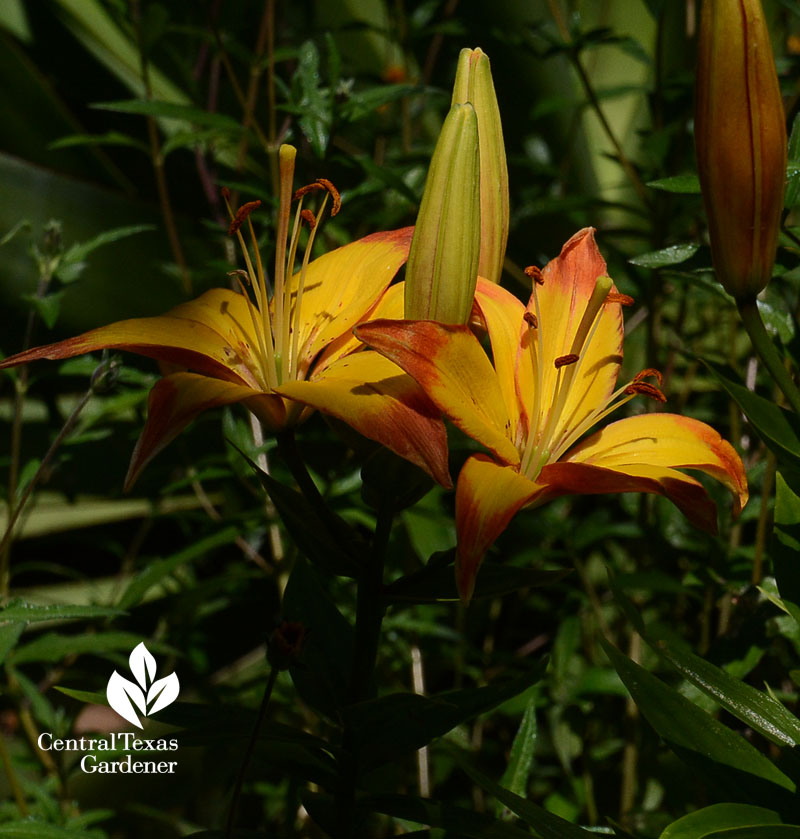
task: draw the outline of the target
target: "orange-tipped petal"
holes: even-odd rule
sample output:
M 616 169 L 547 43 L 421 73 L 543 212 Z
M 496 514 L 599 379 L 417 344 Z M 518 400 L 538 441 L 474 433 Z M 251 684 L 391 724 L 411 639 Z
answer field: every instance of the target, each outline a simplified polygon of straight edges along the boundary
M 670 468 L 645 464 L 620 467 L 616 469 L 592 465 L 587 463 L 558 462 L 544 467 L 537 478 L 537 483 L 544 485 L 542 495 L 536 500 L 543 502 L 566 494 L 612 494 L 628 492 L 643 492 L 665 496 L 675 504 L 693 525 L 714 535 L 717 531 L 716 506 L 700 483 L 689 476 Z
M 41 359 L 64 359 L 102 349 L 126 350 L 233 382 L 255 384 L 247 365 L 249 351 L 244 337 L 238 333 L 235 324 L 240 319 L 247 324 L 247 315 L 242 316 L 237 313 L 244 302 L 240 295 L 230 291 L 215 289 L 160 316 L 119 321 L 60 342 L 31 349 L 5 359 L 0 367 L 9 367 Z
M 326 347 L 362 320 L 387 288 L 397 272 L 407 259 L 413 232 L 413 227 L 373 234 L 322 255 L 309 264 L 306 272 L 301 307 L 299 347 L 301 356 L 300 373 L 304 375 L 313 359 Z M 300 276 L 299 271 L 292 279 L 293 308 Z
M 463 466 L 457 481 L 455 517 L 458 540 L 456 563 L 456 579 L 459 596 L 467 604 L 471 598 L 477 573 L 486 551 L 508 525 L 514 515 L 540 492 L 541 487 L 524 477 L 513 467 L 500 465 L 486 455 L 478 454 L 470 457 Z
M 574 347 L 573 343 L 585 311 L 594 291 L 597 279 L 607 274 L 606 264 L 596 246 L 593 228 L 585 228 L 574 235 L 563 247 L 558 257 L 548 263 L 541 274 L 542 284 L 537 285 L 538 311 L 532 297 L 527 309 L 538 318 L 538 340 L 533 347 L 542 348 L 541 419 L 533 418 L 535 425 L 543 426 L 553 401 L 559 375 L 555 363 L 556 359 L 576 352 L 581 356 L 580 367 L 571 386 L 559 420 L 559 430 L 554 430 L 553 437 L 558 439 L 577 425 L 597 407 L 604 404 L 614 390 L 622 357 L 623 323 L 620 303 L 606 303 L 600 308 L 599 321 L 588 348 Z M 524 377 L 520 375 L 521 384 L 524 388 Z
M 512 432 L 516 435 L 521 413 L 525 413 L 525 407 L 534 403 L 530 375 L 521 378 L 530 388 L 522 392 L 518 390 L 518 365 L 522 364 L 530 367 L 530 354 L 526 351 L 523 356 L 520 352 L 522 334 L 530 328 L 524 319 L 526 308 L 518 299 L 501 287 L 480 277 L 476 289 L 475 302 L 485 322 L 491 343 L 495 369 L 506 409 L 511 422 Z
M 277 399 L 258 392 L 248 387 L 192 373 L 178 372 L 161 379 L 150 390 L 147 421 L 134 449 L 125 483 L 125 491 L 130 489 L 146 465 L 200 413 L 211 408 L 243 401 L 255 397 Z
M 319 376 L 310 381 L 290 382 L 276 389 L 277 393 L 315 408 L 343 420 L 363 435 L 380 443 L 424 470 L 436 481 L 448 488 L 452 486 L 449 470 L 446 431 L 439 412 L 411 377 L 405 374 L 389 360 L 376 353 L 364 351 L 352 354 L 331 365 Z
M 734 494 L 734 511 L 737 515 L 748 500 L 747 480 L 741 459 L 732 446 L 707 424 L 691 418 L 678 415 L 661 413 L 640 415 L 623 419 L 609 425 L 592 435 L 570 451 L 562 460 L 577 463 L 584 463 L 633 474 L 630 469 L 644 465 L 657 468 L 698 470 L 712 476 L 728 488 Z
M 476 338 L 466 326 L 443 325 L 432 321 L 400 321 L 376 320 L 358 326 L 354 332 L 363 342 L 393 361 L 413 378 L 443 413 L 468 435 L 488 448 L 504 461 L 516 465 L 520 460 L 512 439 L 512 421 L 506 412 L 504 398 L 495 371 Z

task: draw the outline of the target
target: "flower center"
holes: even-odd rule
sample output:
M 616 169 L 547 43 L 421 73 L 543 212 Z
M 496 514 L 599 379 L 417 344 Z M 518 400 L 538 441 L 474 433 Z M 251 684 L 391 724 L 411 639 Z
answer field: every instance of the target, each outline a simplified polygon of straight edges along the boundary
M 246 270 L 237 270 L 232 273 L 246 302 L 255 342 L 249 341 L 251 357 L 255 360 L 254 374 L 262 388 L 268 391 L 299 377 L 302 348 L 300 341 L 303 296 L 308 265 L 318 227 L 329 198 L 333 198 L 330 216 L 336 215 L 340 207 L 339 194 L 331 182 L 321 179 L 292 192 L 296 151 L 294 147 L 284 144 L 279 149 L 279 198 L 272 296 L 262 262 L 257 240 L 250 215 L 262 202 L 256 201 L 246 203 L 234 213 L 229 202 L 229 191 L 223 188 L 223 195 L 231 220 L 228 233 L 237 237 L 243 254 Z M 317 213 L 303 208 L 304 196 L 317 191 L 324 191 L 324 196 Z M 299 272 L 294 273 L 301 230 L 304 224 L 309 229 Z M 298 201 L 290 236 L 291 203 Z M 245 223 L 249 234 L 249 245 L 241 231 Z
M 547 341 L 555 339 L 547 335 L 548 324 L 542 319 L 537 287 L 545 283 L 541 271 L 530 267 L 525 273 L 533 279 L 531 300 L 524 316 L 533 377 L 534 403 L 530 412 L 527 433 L 521 443 L 521 473 L 534 481 L 544 466 L 555 461 L 595 424 L 637 395 L 644 395 L 664 403 L 666 398 L 659 388 L 662 378 L 660 372 L 649 368 L 642 371 L 576 422 L 576 410 L 566 411 L 571 394 L 574 402 L 575 390 L 583 385 L 587 395 L 591 382 L 581 378 L 582 366 L 599 325 L 604 307 L 612 304 L 631 305 L 634 300 L 613 290 L 613 282 L 608 276 L 599 277 L 576 330 L 568 352 L 552 360 L 554 371 L 545 369 Z M 655 378 L 658 385 L 647 382 L 647 378 Z

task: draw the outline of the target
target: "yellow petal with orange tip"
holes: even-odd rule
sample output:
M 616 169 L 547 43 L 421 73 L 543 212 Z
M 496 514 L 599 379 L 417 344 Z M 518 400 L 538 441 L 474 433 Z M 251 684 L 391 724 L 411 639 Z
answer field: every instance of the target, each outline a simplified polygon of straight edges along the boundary
M 184 304 L 160 316 L 119 321 L 63 341 L 31 349 L 3 360 L 0 367 L 9 367 L 41 359 L 64 359 L 102 349 L 115 349 L 126 350 L 242 384 L 255 384 L 242 355 L 243 348 L 218 331 L 224 316 L 221 310 L 227 301 L 233 308 L 239 295 L 221 290 L 212 290 L 190 304 Z M 212 324 L 199 319 L 207 307 L 220 313 Z
M 691 469 L 706 473 L 725 485 L 734 495 L 734 510 L 737 515 L 748 499 L 747 479 L 741 459 L 732 446 L 707 424 L 685 416 L 663 413 L 654 413 L 625 418 L 606 426 L 569 451 L 561 461 L 589 464 L 633 475 L 642 474 L 636 471 L 644 466 L 657 470 Z M 544 473 L 539 480 L 544 481 Z
M 352 354 L 329 366 L 320 376 L 308 381 L 290 382 L 276 389 L 276 393 L 318 409 L 344 421 L 364 436 L 376 441 L 423 469 L 436 481 L 448 488 L 453 485 L 449 474 L 446 430 L 437 409 L 413 380 L 389 360 L 374 352 L 365 351 Z
M 380 318 L 399 319 L 404 318 L 404 283 L 400 282 L 390 286 L 379 299 L 371 310 L 365 314 L 362 320 L 367 321 Z M 329 344 L 313 365 L 312 377 L 316 377 L 327 367 L 338 359 L 353 352 L 363 350 L 364 346 L 351 330 L 344 333 L 337 339 Z
M 467 604 L 471 598 L 477 573 L 486 551 L 506 528 L 513 517 L 524 505 L 531 502 L 542 489 L 538 485 L 522 475 L 514 467 L 501 465 L 485 455 L 479 454 L 470 457 L 463 466 L 457 481 L 455 518 L 458 537 L 456 561 L 456 583 L 461 600 Z
M 604 404 L 614 390 L 622 356 L 623 324 L 620 304 L 611 302 L 601 306 L 597 326 L 588 346 L 576 346 L 575 338 L 599 277 L 607 275 L 606 265 L 596 245 L 593 228 L 585 228 L 574 235 L 563 247 L 558 257 L 548 263 L 541 273 L 542 283 L 535 286 L 538 309 L 532 297 L 527 310 L 537 317 L 537 340 L 533 342 L 535 353 L 541 352 L 542 369 L 540 421 L 533 418 L 534 424 L 543 427 L 547 420 L 549 410 L 556 400 L 556 385 L 562 377 L 573 376 L 568 395 L 555 425 L 553 437 L 559 440 L 598 407 Z M 555 365 L 556 359 L 574 353 L 579 355 L 578 368 L 566 367 L 560 374 Z
M 204 411 L 216 407 L 255 398 L 280 399 L 263 394 L 249 387 L 193 373 L 179 372 L 160 379 L 150 391 L 147 421 L 134 449 L 125 483 L 125 491 L 129 490 L 147 464 L 197 416 Z
M 389 285 L 397 272 L 407 259 L 413 228 L 407 228 L 373 234 L 324 254 L 311 262 L 307 267 L 301 303 L 299 344 L 301 360 L 298 368 L 304 374 L 312 360 L 329 344 L 345 333 L 362 320 Z M 294 308 L 300 276 L 299 272 L 292 277 L 292 324 L 294 324 Z
M 491 344 L 495 370 L 515 440 L 521 414 L 526 412 L 526 406 L 533 404 L 532 382 L 529 375 L 522 378 L 525 386 L 522 392 L 518 388 L 518 364 L 530 366 L 530 355 L 527 351 L 522 357 L 520 351 L 522 335 L 530 328 L 524 319 L 526 311 L 525 306 L 513 295 L 501 287 L 479 277 L 474 301 L 485 322 Z
M 693 525 L 714 535 L 717 531 L 716 506 L 702 485 L 695 479 L 672 468 L 647 464 L 633 464 L 611 468 L 584 463 L 562 461 L 543 467 L 536 482 L 544 486 L 536 504 L 564 495 L 575 494 L 587 495 L 639 492 L 661 495 L 670 499 Z
M 506 463 L 516 465 L 520 458 L 513 441 L 512 419 L 506 411 L 504 396 L 494 369 L 477 339 L 467 326 L 441 324 L 431 321 L 401 321 L 377 320 L 359 325 L 354 332 L 366 344 L 393 361 L 413 378 L 443 413 L 468 435 L 488 448 Z

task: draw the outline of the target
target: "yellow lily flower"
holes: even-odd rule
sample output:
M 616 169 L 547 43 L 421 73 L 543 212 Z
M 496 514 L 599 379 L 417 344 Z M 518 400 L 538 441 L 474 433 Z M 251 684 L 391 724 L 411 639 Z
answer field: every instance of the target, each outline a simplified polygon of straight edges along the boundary
M 134 451 L 125 484 L 129 489 L 147 463 L 203 410 L 241 402 L 272 432 L 284 431 L 305 419 L 316 406 L 313 399 L 294 400 L 306 396 L 303 386 L 314 383 L 323 394 L 319 407 L 414 463 L 446 487 L 452 485 L 448 471 L 446 433 L 438 411 L 411 378 L 379 354 L 367 351 L 351 336 L 352 327 L 372 314 L 408 255 L 413 227 L 373 234 L 310 261 L 311 248 L 327 199 L 333 197 L 332 215 L 338 210 L 338 192 L 324 179 L 292 193 L 295 150 L 290 146 L 280 147 L 281 178 L 273 295 L 268 297 L 267 281 L 249 215 L 259 204 L 253 201 L 231 215 L 230 233 L 239 237 L 247 270 L 234 272 L 241 291 L 217 288 L 160 316 L 120 321 L 54 344 L 31 349 L 3 360 L 0 369 L 40 359 L 62 359 L 107 348 L 129 350 L 168 364 L 170 372 L 156 383 L 150 393 L 147 422 Z M 327 193 L 318 213 L 302 208 L 304 195 L 316 191 Z M 310 227 L 301 269 L 293 274 L 302 225 Z M 290 237 L 290 205 L 294 199 L 298 204 Z M 253 245 L 249 248 L 241 231 L 246 224 Z
M 645 370 L 620 387 L 616 386 L 622 355 L 622 304 L 630 301 L 616 291 L 590 228 L 574 235 L 543 271 L 530 267 L 533 292 L 527 307 L 502 288 L 480 278 L 476 295 L 476 311 L 488 330 L 494 365 L 469 327 L 422 321 L 375 320 L 355 328 L 359 338 L 410 374 L 445 415 L 489 452 L 469 456 L 458 478 L 456 492 L 456 523 L 458 538 L 456 577 L 460 597 L 468 602 L 483 555 L 521 508 L 537 506 L 560 495 L 640 491 L 667 496 L 697 527 L 716 532 L 716 508 L 701 483 L 678 469 L 699 470 L 717 479 L 732 491 L 737 514 L 749 496 L 742 462 L 730 444 L 708 425 L 687 417 L 662 413 L 641 414 L 616 421 L 578 442 L 592 427 L 639 393 L 664 402 L 658 371 Z

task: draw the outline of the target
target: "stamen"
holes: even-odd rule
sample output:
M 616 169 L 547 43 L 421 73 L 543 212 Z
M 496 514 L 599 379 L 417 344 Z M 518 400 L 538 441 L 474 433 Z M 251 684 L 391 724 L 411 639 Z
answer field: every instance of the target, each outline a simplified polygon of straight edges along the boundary
M 610 292 L 606 298 L 605 303 L 619 303 L 620 305 L 628 307 L 633 305 L 635 301 L 632 297 L 618 292 Z
M 657 401 L 663 403 L 667 401 L 666 397 L 658 387 L 649 383 L 640 381 L 638 382 L 634 381 L 625 388 L 625 394 L 633 394 L 644 395 Z
M 311 210 L 303 209 L 300 214 L 301 218 L 307 225 L 310 230 L 313 230 L 316 226 L 317 221 L 314 214 Z
M 283 353 L 289 340 L 284 334 L 288 329 L 288 312 L 284 312 L 285 282 L 287 282 L 286 273 L 287 241 L 296 149 L 292 145 L 282 144 L 279 150 L 279 203 L 276 235 L 274 304 L 275 312 L 275 333 L 276 363 L 282 372 L 283 367 L 283 359 L 277 355 Z M 281 371 L 279 372 L 280 384 L 283 380 Z
M 330 213 L 331 217 L 337 215 L 341 207 L 341 199 L 340 194 L 332 182 L 324 178 L 319 178 L 314 182 L 306 185 L 298 189 L 291 198 L 294 201 L 313 191 L 324 190 L 330 194 L 333 202 Z
M 554 365 L 557 370 L 564 366 L 573 364 L 578 361 L 580 356 L 574 353 L 571 353 L 566 355 L 558 357 L 554 360 Z
M 524 273 L 535 283 L 539 285 L 543 285 L 544 283 L 543 273 L 542 273 L 541 269 L 536 266 L 529 266 L 524 269 Z
M 228 234 L 232 235 L 236 233 L 244 222 L 252 212 L 260 206 L 262 202 L 259 200 L 254 200 L 256 201 L 247 202 L 238 209 L 228 228 Z
M 538 321 L 535 315 L 531 311 L 526 311 L 523 316 L 524 321 L 532 328 L 538 328 Z
M 657 369 L 651 368 L 645 368 L 633 377 L 633 383 L 638 383 L 647 378 L 651 377 L 656 379 L 660 387 L 663 382 L 663 375 Z

